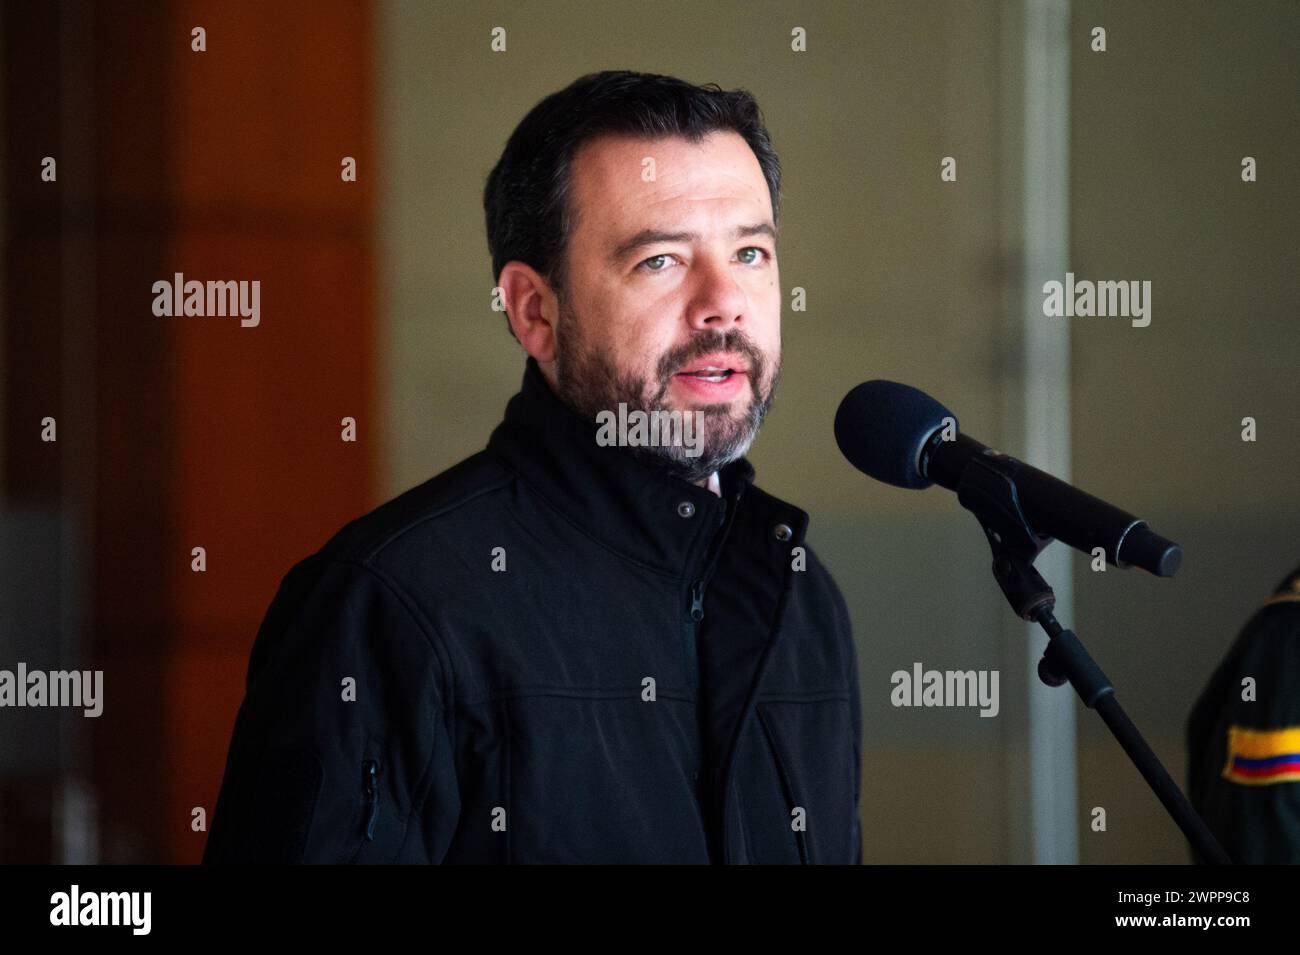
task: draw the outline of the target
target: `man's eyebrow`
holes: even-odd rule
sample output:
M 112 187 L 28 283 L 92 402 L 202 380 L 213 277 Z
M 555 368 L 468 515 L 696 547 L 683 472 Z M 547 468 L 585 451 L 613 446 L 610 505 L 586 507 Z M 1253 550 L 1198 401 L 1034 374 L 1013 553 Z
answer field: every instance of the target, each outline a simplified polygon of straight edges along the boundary
M 644 229 L 618 244 L 610 256 L 611 262 L 620 262 L 636 249 L 653 244 L 672 242 L 696 242 L 702 238 L 697 232 L 670 232 L 653 229 Z M 775 242 L 777 237 L 774 227 L 768 222 L 739 226 L 731 232 L 731 238 L 736 239 L 759 235 L 766 235 Z

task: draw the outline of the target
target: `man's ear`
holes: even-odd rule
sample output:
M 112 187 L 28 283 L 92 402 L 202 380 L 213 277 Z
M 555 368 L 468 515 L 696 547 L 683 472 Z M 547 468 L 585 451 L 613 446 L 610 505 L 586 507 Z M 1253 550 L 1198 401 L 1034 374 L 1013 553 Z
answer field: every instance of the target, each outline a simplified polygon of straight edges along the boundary
M 526 352 L 543 365 L 555 361 L 555 325 L 558 315 L 558 300 L 547 281 L 532 267 L 520 261 L 511 261 L 502 267 L 498 282 L 502 292 L 511 330 Z

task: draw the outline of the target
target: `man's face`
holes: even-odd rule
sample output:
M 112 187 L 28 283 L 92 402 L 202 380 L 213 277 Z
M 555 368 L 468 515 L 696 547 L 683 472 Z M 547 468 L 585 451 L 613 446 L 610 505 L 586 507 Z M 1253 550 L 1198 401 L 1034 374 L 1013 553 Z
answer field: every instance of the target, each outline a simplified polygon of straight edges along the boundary
M 567 271 L 556 324 L 556 386 L 561 398 L 589 419 L 624 402 L 629 410 L 703 412 L 703 453 L 689 457 L 682 446 L 632 449 L 641 459 L 695 482 L 746 453 L 772 401 L 780 370 L 780 289 L 770 192 L 756 157 L 741 136 L 720 131 L 694 145 L 682 138 L 648 139 L 605 136 L 584 144 L 572 162 L 570 205 L 577 219 L 567 247 Z

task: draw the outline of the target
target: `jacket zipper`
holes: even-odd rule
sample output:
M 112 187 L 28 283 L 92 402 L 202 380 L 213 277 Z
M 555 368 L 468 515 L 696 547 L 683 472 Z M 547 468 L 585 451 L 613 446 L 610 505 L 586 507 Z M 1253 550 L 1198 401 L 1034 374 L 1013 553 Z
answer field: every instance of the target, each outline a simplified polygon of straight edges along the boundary
M 690 616 L 693 621 L 698 624 L 703 618 L 703 602 L 704 580 L 700 579 L 695 582 L 691 591 L 692 600 L 690 610 Z
M 363 777 L 368 809 L 366 829 L 366 842 L 373 841 L 379 806 L 379 800 L 378 779 L 381 767 L 377 759 L 370 758 L 363 761 Z
M 702 755 L 705 747 L 704 715 L 699 708 L 701 682 L 698 678 L 698 640 L 701 623 L 704 617 L 704 595 L 706 586 L 712 575 L 729 534 L 743 489 L 743 484 L 732 499 L 724 517 L 722 529 L 716 535 L 703 575 L 692 583 L 689 594 L 690 602 L 688 610 L 689 622 L 687 626 L 693 670 L 691 676 L 697 688 L 697 725 Z M 705 815 L 707 831 L 708 818 L 712 813 L 711 801 L 704 798 L 705 785 L 712 782 L 713 768 L 710 762 L 703 779 L 697 774 L 695 790 L 697 802 Z M 718 855 L 721 851 L 714 843 L 714 839 L 709 837 L 710 853 L 713 862 L 723 861 Z M 720 816 L 716 821 L 719 826 L 724 825 Z M 718 839 L 722 840 L 722 832 L 718 830 Z
M 691 598 L 689 613 L 691 620 L 698 625 L 704 618 L 704 593 L 708 582 L 712 576 L 731 528 L 744 486 L 738 489 L 727 511 L 721 530 L 716 537 L 703 576 L 693 583 L 690 594 Z

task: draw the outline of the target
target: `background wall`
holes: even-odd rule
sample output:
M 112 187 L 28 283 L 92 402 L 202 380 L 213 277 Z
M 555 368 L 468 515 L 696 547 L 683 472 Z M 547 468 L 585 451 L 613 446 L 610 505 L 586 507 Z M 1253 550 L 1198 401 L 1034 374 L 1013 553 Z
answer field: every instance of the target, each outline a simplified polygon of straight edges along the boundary
M 1078 319 L 1072 325 L 1075 478 L 1099 496 L 1121 501 L 1185 546 L 1184 566 L 1175 579 L 1158 581 L 1134 574 L 1077 575 L 1077 626 L 1117 687 L 1119 698 L 1176 780 L 1185 781 L 1184 723 L 1192 704 L 1240 627 L 1300 558 L 1300 500 L 1294 491 L 1300 418 L 1300 327 L 1295 320 L 1300 284 L 1296 268 L 1300 190 L 1293 159 L 1300 151 L 1294 98 L 1300 86 L 1300 7 L 1292 3 L 1074 3 L 1072 23 L 1079 43 L 1072 73 L 1072 266 L 1079 277 L 1145 278 L 1153 282 L 1153 318 L 1147 329 L 1121 328 L 1108 319 Z M 1080 806 L 1108 808 L 1107 838 L 1084 838 L 1083 861 L 1185 862 L 1189 856 L 1178 834 L 1099 720 L 1089 714 L 1080 719 Z M 1108 26 L 1108 51 L 1089 55 L 1082 39 L 1095 23 Z M 1239 178 L 1244 155 L 1259 161 L 1259 181 L 1247 185 Z M 1256 418 L 1258 441 L 1242 442 L 1242 418 Z
M 3 508 L 0 512 L 0 668 L 103 670 L 103 715 L 51 709 L 0 710 L 0 859 L 7 861 L 119 862 L 198 861 L 205 835 L 193 827 L 195 808 L 212 813 L 257 626 L 288 567 L 321 545 L 334 528 L 371 505 L 382 428 L 374 427 L 371 269 L 370 13 L 364 5 L 337 3 L 16 3 L 3 5 L 4 147 Z M 179 272 L 187 279 L 261 282 L 261 323 L 241 328 L 240 318 L 154 315 L 152 285 Z M 364 175 L 351 184 L 339 177 L 342 156 L 355 156 Z M 344 415 L 362 421 L 360 443 L 340 442 Z M 41 440 L 45 417 L 56 420 L 58 441 Z M 56 180 L 40 178 L 46 156 L 56 159 Z M 205 51 L 193 49 L 193 28 L 205 29 Z M 206 568 L 194 571 L 195 547 L 204 548 Z

